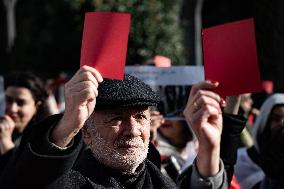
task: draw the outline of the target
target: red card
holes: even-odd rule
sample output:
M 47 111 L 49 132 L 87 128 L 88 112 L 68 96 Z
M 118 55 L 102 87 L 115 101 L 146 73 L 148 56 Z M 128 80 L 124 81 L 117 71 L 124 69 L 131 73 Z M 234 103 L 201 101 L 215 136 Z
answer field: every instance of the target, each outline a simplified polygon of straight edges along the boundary
M 86 65 L 91 66 L 97 69 L 101 74 L 104 78 L 117 79 L 123 80 L 124 76 L 124 70 L 126 58 L 128 40 L 128 36 L 130 28 L 130 14 L 124 13 L 97 12 L 96 12 L 85 13 L 84 29 L 82 41 L 81 53 L 80 66 Z
M 205 72 L 205 79 L 210 80 L 219 81 L 220 84 L 216 92 L 222 96 L 222 97 L 236 95 L 251 92 L 257 92 L 261 90 L 261 84 L 258 64 L 254 25 L 253 18 L 239 21 L 205 29 L 202 31 L 203 47 L 203 53 Z

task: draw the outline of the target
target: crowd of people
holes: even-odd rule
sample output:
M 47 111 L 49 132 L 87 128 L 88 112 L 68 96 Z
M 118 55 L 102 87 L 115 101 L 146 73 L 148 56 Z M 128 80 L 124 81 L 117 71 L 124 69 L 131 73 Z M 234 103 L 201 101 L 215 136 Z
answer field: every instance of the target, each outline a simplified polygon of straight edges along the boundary
M 172 188 L 257 189 L 277 189 L 284 188 L 282 173 L 284 162 L 282 149 L 284 121 L 284 94 L 268 94 L 263 101 L 260 109 L 253 107 L 254 99 L 252 94 L 245 94 L 235 97 L 222 98 L 213 90 L 218 87 L 219 82 L 206 80 L 193 85 L 184 108 L 172 113 L 163 115 L 158 108 L 160 96 L 142 81 L 133 76 L 126 74 L 123 80 L 118 80 L 103 78 L 97 69 L 87 66 L 82 66 L 64 86 L 65 107 L 63 112 L 59 113 L 52 94 L 40 77 L 30 72 L 11 73 L 4 76 L 5 102 L 5 114 L 0 117 L 0 188 L 57 188 L 168 188 Z M 253 114 L 254 118 L 250 119 Z

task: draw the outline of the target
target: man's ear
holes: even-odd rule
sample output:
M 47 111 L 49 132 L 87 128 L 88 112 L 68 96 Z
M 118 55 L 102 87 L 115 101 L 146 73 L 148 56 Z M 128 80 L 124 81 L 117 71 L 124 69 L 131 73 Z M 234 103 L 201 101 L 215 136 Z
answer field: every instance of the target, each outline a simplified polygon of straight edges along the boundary
M 91 142 L 91 135 L 89 131 L 90 130 L 86 128 L 88 127 L 84 126 L 82 129 L 83 139 L 86 145 L 89 145 Z

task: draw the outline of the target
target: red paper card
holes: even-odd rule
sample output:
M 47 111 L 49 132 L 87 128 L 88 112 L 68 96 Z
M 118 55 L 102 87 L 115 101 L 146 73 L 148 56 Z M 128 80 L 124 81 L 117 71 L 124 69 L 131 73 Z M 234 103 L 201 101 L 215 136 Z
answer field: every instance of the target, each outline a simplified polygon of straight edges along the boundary
M 219 81 L 220 84 L 216 92 L 223 97 L 236 95 L 251 92 L 257 92 L 261 90 L 261 84 L 258 64 L 254 25 L 253 19 L 248 19 L 226 24 L 204 29 L 202 32 L 204 65 L 205 69 L 205 79 L 210 80 Z
M 128 36 L 130 28 L 130 14 L 124 13 L 97 12 L 96 12 L 85 13 L 84 29 L 82 41 L 81 53 L 80 66 L 86 65 L 91 66 L 97 69 L 101 74 L 104 78 L 117 79 L 123 80 L 124 76 L 124 70 L 126 58 L 128 40 Z

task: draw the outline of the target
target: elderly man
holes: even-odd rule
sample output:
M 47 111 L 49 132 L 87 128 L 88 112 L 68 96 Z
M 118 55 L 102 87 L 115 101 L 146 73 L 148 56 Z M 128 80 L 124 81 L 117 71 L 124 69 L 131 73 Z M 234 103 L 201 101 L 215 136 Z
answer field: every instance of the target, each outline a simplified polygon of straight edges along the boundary
M 210 90 L 218 86 L 218 82 L 202 82 L 193 87 L 189 100 L 184 112 L 186 120 L 193 128 L 200 143 L 199 152 L 194 164 L 183 175 L 180 179 L 178 186 L 168 178 L 163 175 L 160 171 L 147 157 L 149 142 L 151 117 L 149 108 L 158 104 L 159 97 L 144 83 L 132 76 L 126 75 L 124 80 L 115 80 L 103 79 L 99 72 L 95 69 L 84 65 L 65 86 L 65 92 L 66 108 L 63 116 L 50 117 L 26 133 L 19 150 L 9 168 L 3 176 L 1 182 L 5 188 L 66 188 L 70 189 L 77 188 L 200 188 L 228 188 L 223 164 L 220 158 L 220 144 L 222 129 L 222 116 L 221 107 L 225 104 L 218 95 Z M 88 148 L 82 151 L 83 140 Z

